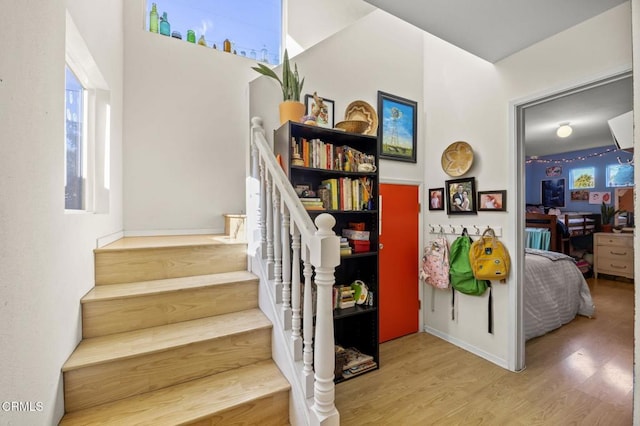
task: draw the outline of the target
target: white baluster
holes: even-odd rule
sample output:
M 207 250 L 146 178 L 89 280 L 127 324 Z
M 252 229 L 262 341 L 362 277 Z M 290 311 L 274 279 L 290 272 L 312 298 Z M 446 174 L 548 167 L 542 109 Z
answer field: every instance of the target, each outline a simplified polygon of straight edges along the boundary
M 326 213 L 320 215 L 316 218 L 315 223 L 318 229 L 313 237 L 311 247 L 311 261 L 315 268 L 315 279 L 317 295 L 316 308 L 316 324 L 314 354 L 315 364 L 315 375 L 314 404 L 312 409 L 316 414 L 320 423 L 324 419 L 330 417 L 335 418 L 337 414 L 335 403 L 335 387 L 334 382 L 335 352 L 332 299 L 333 287 L 335 280 L 335 267 L 340 264 L 339 239 L 335 234 L 332 229 L 336 222 L 332 216 Z
M 302 359 L 301 315 L 301 296 L 300 273 L 300 265 L 301 259 L 300 250 L 301 246 L 300 239 L 300 233 L 294 221 L 291 221 L 290 231 L 292 236 L 291 249 L 292 247 L 292 274 L 291 286 L 292 312 L 292 348 L 295 362 Z
M 262 258 L 266 260 L 267 254 L 267 236 L 265 211 L 266 213 L 267 186 L 266 181 L 267 181 L 265 168 L 263 162 L 259 161 L 260 173 L 260 195 L 257 212 L 259 231 L 259 246 Z
M 312 280 L 313 271 L 310 261 L 309 247 L 304 246 L 304 253 L 303 265 L 304 285 L 303 328 L 304 349 L 303 347 L 303 384 L 306 398 L 313 397 L 314 389 L 313 352 L 314 326 L 313 327 L 314 312 Z
M 276 304 L 282 303 L 282 248 L 281 241 L 282 233 L 280 203 L 280 194 L 277 187 L 273 186 L 273 240 L 274 262 L 274 267 L 273 284 L 276 297 Z
M 274 243 L 273 236 L 274 238 L 273 221 L 273 208 L 272 210 L 273 202 L 272 183 L 271 176 L 266 172 L 266 186 L 264 195 L 266 199 L 266 208 L 265 210 L 267 215 L 266 219 L 266 223 L 267 265 L 267 275 L 270 280 L 274 278 Z
M 282 315 L 284 330 L 290 330 L 292 321 L 291 300 L 291 277 L 290 234 L 290 217 L 289 212 L 284 202 L 281 202 L 281 213 L 282 221 L 281 225 L 282 233 L 281 232 L 282 240 L 281 244 L 282 256 Z

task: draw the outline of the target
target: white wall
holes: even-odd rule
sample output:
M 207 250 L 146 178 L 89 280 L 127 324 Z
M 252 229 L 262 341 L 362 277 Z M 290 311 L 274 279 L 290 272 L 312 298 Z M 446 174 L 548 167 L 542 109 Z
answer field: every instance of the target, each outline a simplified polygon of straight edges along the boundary
M 37 424 L 57 424 L 63 412 L 61 367 L 80 339 L 80 299 L 93 285 L 93 251 L 97 239 L 122 230 L 122 192 L 121 167 L 122 121 L 122 1 L 101 0 L 89 3 L 82 0 L 59 0 L 46 2 L 27 0 L 20 2 L 1 0 L 0 31 L 0 204 L 0 368 L 0 401 L 42 402 L 42 411 L 24 412 L 0 411 L 0 424 L 32 425 Z M 67 6 L 71 15 L 111 91 L 111 151 L 110 212 L 106 214 L 64 214 L 64 120 L 65 10 Z
M 475 177 L 477 190 L 507 189 L 508 198 L 507 212 L 481 212 L 476 216 L 448 216 L 443 212 L 426 212 L 425 223 L 488 224 L 503 227 L 503 238 L 516 261 L 521 257 L 514 250 L 517 230 L 512 229 L 513 217 L 516 213 L 514 195 L 516 177 L 513 173 L 512 158 L 514 141 L 510 137 L 509 103 L 544 91 L 565 88 L 631 67 L 631 41 L 629 4 L 624 4 L 586 22 L 528 48 L 494 65 L 477 58 L 427 34 L 425 38 L 425 97 L 427 120 L 426 143 L 433 154 L 425 158 L 425 182 L 427 187 L 441 187 L 448 178 L 440 166 L 440 155 L 447 145 L 457 140 L 465 140 L 473 146 L 475 158 L 474 164 L 467 176 Z M 450 292 L 438 292 L 436 298 L 436 312 L 426 312 L 426 325 L 434 332 L 504 366 L 509 366 L 509 303 L 516 284 L 513 272 L 507 285 L 494 283 L 494 334 L 486 333 L 487 295 L 479 299 L 465 295 L 459 298 L 457 321 L 450 321 Z M 430 306 L 429 300 L 422 306 Z
M 125 231 L 127 235 L 187 232 L 222 232 L 224 227 L 223 213 L 243 213 L 245 164 L 249 132 L 248 82 L 259 75 L 250 68 L 256 63 L 248 59 L 154 34 L 143 29 L 145 17 L 143 0 L 125 2 L 125 80 L 126 84 L 124 169 L 125 177 Z M 351 0 L 332 9 L 310 4 L 300 10 L 301 2 L 290 2 L 291 32 L 304 45 L 316 42 L 316 38 L 335 31 L 373 8 L 360 1 Z M 309 10 L 330 11 L 314 18 L 314 30 L 310 31 L 308 20 Z

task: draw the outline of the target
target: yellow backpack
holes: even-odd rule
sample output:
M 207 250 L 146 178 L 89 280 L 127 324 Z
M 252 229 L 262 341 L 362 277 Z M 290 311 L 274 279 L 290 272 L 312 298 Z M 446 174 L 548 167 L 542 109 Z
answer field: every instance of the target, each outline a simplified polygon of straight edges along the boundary
M 497 238 L 493 229 L 488 227 L 483 233 L 481 238 L 472 243 L 469 253 L 469 257 L 471 268 L 476 279 L 491 280 L 499 280 L 506 283 L 506 279 L 509 274 L 510 264 L 510 259 L 509 254 L 506 248 Z

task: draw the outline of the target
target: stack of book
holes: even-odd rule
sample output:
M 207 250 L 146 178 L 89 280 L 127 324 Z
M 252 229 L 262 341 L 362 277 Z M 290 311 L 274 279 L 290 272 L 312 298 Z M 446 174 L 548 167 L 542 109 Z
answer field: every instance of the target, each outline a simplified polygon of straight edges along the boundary
M 364 354 L 355 348 L 345 348 L 346 358 L 343 368 L 342 376 L 346 379 L 356 376 L 377 367 L 377 363 L 374 361 L 373 356 Z
M 352 253 L 352 249 L 347 238 L 345 237 L 341 237 L 340 242 L 340 255 L 342 256 L 351 255 Z
M 310 198 L 300 198 L 301 201 L 303 205 L 306 210 L 324 210 L 323 201 L 319 198 L 314 197 Z
M 348 285 L 340 286 L 334 287 L 334 291 L 335 297 L 334 307 L 342 309 L 349 308 L 355 306 L 356 302 L 354 296 L 354 291 L 349 284 Z M 337 306 L 336 306 L 335 302 L 337 302 Z M 337 289 L 337 294 L 335 293 Z

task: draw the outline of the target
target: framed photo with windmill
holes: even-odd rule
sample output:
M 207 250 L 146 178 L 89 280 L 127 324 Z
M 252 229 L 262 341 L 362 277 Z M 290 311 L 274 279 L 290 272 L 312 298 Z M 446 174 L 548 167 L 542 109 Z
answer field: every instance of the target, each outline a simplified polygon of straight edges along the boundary
M 417 133 L 417 102 L 387 93 L 378 90 L 378 120 L 379 124 L 378 131 L 379 158 L 416 163 Z

